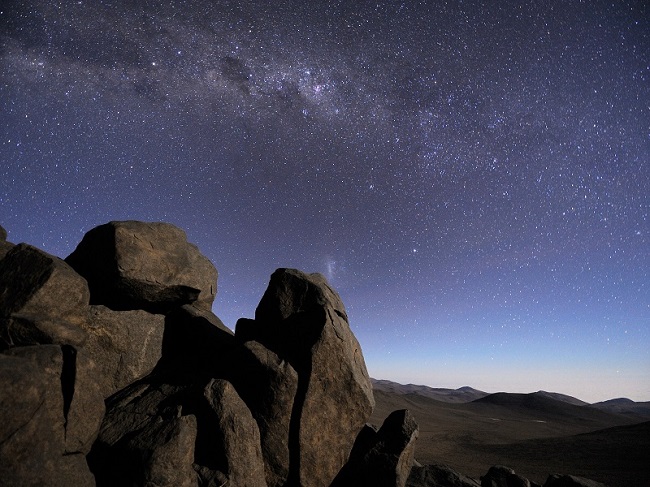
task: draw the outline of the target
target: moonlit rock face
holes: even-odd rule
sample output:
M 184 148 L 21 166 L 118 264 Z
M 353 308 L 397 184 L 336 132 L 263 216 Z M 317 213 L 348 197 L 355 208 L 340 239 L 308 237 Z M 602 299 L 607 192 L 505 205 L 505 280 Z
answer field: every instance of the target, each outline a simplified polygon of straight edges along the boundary
M 165 317 L 140 310 L 114 311 L 104 306 L 90 306 L 88 324 L 86 328 L 88 335 L 84 348 L 96 362 L 100 370 L 96 377 L 96 381 L 101 387 L 101 391 L 104 399 L 151 372 L 162 356 L 162 345 L 165 328 Z
M 196 246 L 187 242 L 186 234 L 180 229 L 168 223 L 149 223 L 133 221 L 107 223 L 88 232 L 72 254 L 65 260 L 87 280 L 91 291 L 91 303 L 102 304 L 115 309 L 145 309 L 153 311 L 164 311 L 184 304 L 193 303 L 209 311 L 216 293 L 217 271 L 210 261 L 201 254 Z
M 0 262 L 0 348 L 45 343 L 69 344 L 77 346 L 83 344 L 86 338 L 87 309 L 90 296 L 87 282 L 62 260 L 27 244 L 20 244 L 12 248 Z
M 346 462 L 356 436 L 368 419 L 374 406 L 372 388 L 359 343 L 350 330 L 345 309 L 338 295 L 321 274 L 308 274 L 292 269 L 278 269 L 273 273 L 268 287 L 257 308 L 254 320 L 239 321 L 235 336 L 245 341 L 257 340 L 292 365 L 298 376 L 297 392 L 294 401 L 294 408 L 299 408 L 301 414 L 296 418 L 292 417 L 289 432 L 289 447 L 299 454 L 299 460 L 289 472 L 289 481 L 296 485 L 328 486 Z

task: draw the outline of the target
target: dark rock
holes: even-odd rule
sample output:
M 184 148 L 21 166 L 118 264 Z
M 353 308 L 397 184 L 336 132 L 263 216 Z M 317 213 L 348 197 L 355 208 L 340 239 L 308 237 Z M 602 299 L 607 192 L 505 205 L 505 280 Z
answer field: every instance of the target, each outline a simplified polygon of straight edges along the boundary
M 143 484 L 149 486 L 170 486 L 193 487 L 198 486 L 198 477 L 193 467 L 194 447 L 197 435 L 197 424 L 196 417 L 192 415 L 186 415 L 159 422 L 140 432 L 130 441 L 136 449 L 139 445 L 146 456 L 146 466 L 143 473 Z
M 0 260 L 4 258 L 4 257 L 15 245 L 11 243 L 4 241 L 0 241 Z
M 422 466 L 414 465 L 412 468 L 406 484 L 407 487 L 480 487 L 480 484 L 475 480 L 460 473 L 445 465 L 426 465 Z
M 0 225 L 0 242 L 2 242 L 6 241 L 7 237 L 7 233 L 5 229 L 5 228 Z
M 365 424 L 357 436 L 353 446 L 348 460 L 332 482 L 331 487 L 346 487 L 354 485 L 364 474 L 364 464 L 366 455 L 370 452 L 377 443 L 377 429 L 375 425 L 369 424 Z
M 69 344 L 77 347 L 83 344 L 86 338 L 86 332 L 82 329 L 87 322 L 89 295 L 87 282 L 62 260 L 26 244 L 19 244 L 11 249 L 0 262 L 0 349 L 15 346 L 56 343 L 57 344 Z
M 350 487 L 358 485 L 371 485 L 379 487 L 405 487 L 414 459 L 415 442 L 418 435 L 418 427 L 414 418 L 408 410 L 399 410 L 393 412 L 387 417 L 382 426 L 375 434 L 368 428 L 364 428 L 356 442 L 348 463 L 337 477 L 333 485 L 337 487 Z
M 149 391 L 147 385 L 131 386 L 126 398 L 123 393 L 119 400 L 122 407 L 113 407 L 105 419 L 98 439 L 88 457 L 88 461 L 97 481 L 97 486 L 132 485 L 180 485 L 191 487 L 198 486 L 198 477 L 193 467 L 196 439 L 198 434 L 196 417 L 191 414 L 180 416 L 181 408 L 174 404 L 167 410 L 157 408 L 164 399 L 182 390 L 182 388 L 162 388 L 158 391 Z
M 243 402 L 229 383 L 222 380 L 211 381 L 205 386 L 159 383 L 148 379 L 127 387 L 107 400 L 107 412 L 99 436 L 88 458 L 92 470 L 95 474 L 98 486 L 125 485 L 144 485 L 152 479 L 177 473 L 178 477 L 160 485 L 213 485 L 220 485 L 227 481 L 232 485 L 265 486 L 264 469 L 257 425 Z
M 481 487 L 531 487 L 530 481 L 516 474 L 514 470 L 508 467 L 500 465 L 497 465 L 490 468 L 485 476 L 481 477 Z
M 198 485 L 198 477 L 193 468 L 196 439 L 198 435 L 198 426 L 195 415 L 183 410 L 182 403 L 187 393 L 188 386 L 140 382 L 131 385 L 120 391 L 107 400 L 107 411 L 97 440 L 88 456 L 88 462 L 96 478 L 98 487 L 120 485 L 145 485 L 146 481 L 165 475 L 166 470 L 161 472 L 165 464 L 186 479 L 189 486 Z
M 97 364 L 85 349 L 75 350 L 72 346 L 62 346 L 63 366 L 61 377 L 61 385 L 64 398 L 65 430 L 65 447 L 66 455 L 76 453 L 87 454 L 91 449 L 93 443 L 97 437 L 105 411 L 104 397 L 100 385 L 97 380 L 100 374 Z
M 236 368 L 232 361 L 233 350 L 237 347 L 233 332 L 224 325 L 219 318 L 210 311 L 204 310 L 193 305 L 185 305 L 174 310 L 167 315 L 165 321 L 165 329 L 162 346 L 162 358 L 156 371 L 166 377 L 175 376 L 179 380 L 196 381 L 204 383 L 211 377 L 226 377 L 231 369 Z
M 209 311 L 216 293 L 217 271 L 207 258 L 200 253 L 196 246 L 188 242 L 184 232 L 169 223 L 148 223 L 133 221 L 124 221 L 104 224 L 89 231 L 66 261 L 87 280 L 90 288 L 92 304 L 102 304 L 116 310 L 142 309 L 154 312 L 165 312 L 175 307 L 195 302 L 197 306 Z
M 543 487 L 606 487 L 606 485 L 602 483 L 588 479 L 571 475 L 566 475 L 554 474 L 549 476 Z
M 150 373 L 158 362 L 162 354 L 162 347 L 165 317 L 140 310 L 126 311 L 115 311 L 103 306 L 90 306 L 89 323 L 87 327 L 88 338 L 83 348 L 93 357 L 97 364 L 97 374 L 95 379 L 99 385 L 102 394 L 105 398 Z
M 278 269 L 272 276 L 268 287 L 255 313 L 255 320 L 239 320 L 235 335 L 243 341 L 255 340 L 278 355 L 280 359 L 288 361 L 298 374 L 298 388 L 292 411 L 289 444 L 290 460 L 289 485 L 326 486 L 330 484 L 346 461 L 356 436 L 367 420 L 374 406 L 372 389 L 359 344 L 350 329 L 344 307 L 338 295 L 320 274 L 307 274 L 291 269 Z
M 0 475 L 3 485 L 65 485 L 94 486 L 94 480 L 86 462 L 84 454 L 90 447 L 96 436 L 104 409 L 104 402 L 93 388 L 89 369 L 83 370 L 88 364 L 86 358 L 73 357 L 72 347 L 52 345 L 13 348 L 0 355 L 0 415 L 3 419 L 0 423 Z
M 27 485 L 45 481 L 53 472 L 54 466 L 63 455 L 65 448 L 64 441 L 65 433 L 64 429 L 63 398 L 60 379 L 63 363 L 60 347 L 55 345 L 38 347 L 23 347 L 9 351 L 20 353 L 0 354 L 0 379 L 2 386 L 2 393 L 0 397 L 0 410 L 2 418 L 0 425 L 0 478 L 8 485 Z
M 289 437 L 294 400 L 296 396 L 298 385 L 298 375 L 291 365 L 258 342 L 248 341 L 239 349 L 236 361 L 237 366 L 232 375 L 232 381 L 239 394 L 247 405 L 256 421 L 260 432 L 262 452 L 264 459 L 267 484 L 271 487 L 279 487 L 285 485 L 289 475 L 290 460 Z
M 266 486 L 264 464 L 261 448 L 259 429 L 250 412 L 231 384 L 224 380 L 213 380 L 205 388 L 204 395 L 215 414 L 217 421 L 216 427 L 222 448 L 225 467 L 220 469 L 228 480 L 228 485 L 239 486 L 261 487 Z

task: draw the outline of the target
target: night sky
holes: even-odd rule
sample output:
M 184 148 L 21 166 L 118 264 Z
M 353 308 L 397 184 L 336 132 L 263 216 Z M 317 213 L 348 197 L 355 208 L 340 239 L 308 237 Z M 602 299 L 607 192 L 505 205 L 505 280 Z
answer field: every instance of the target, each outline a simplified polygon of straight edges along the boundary
M 342 297 L 372 377 L 442 387 L 470 386 L 487 391 L 530 392 L 542 389 L 569 394 L 591 402 L 620 396 L 650 401 L 650 10 L 644 1 L 277 1 L 5 1 L 0 1 L 0 221 L 12 242 L 26 242 L 65 258 L 89 229 L 111 220 L 167 221 L 180 226 L 219 270 L 219 292 L 213 310 L 232 329 L 238 317 L 251 317 L 274 269 L 287 266 L 325 274 Z

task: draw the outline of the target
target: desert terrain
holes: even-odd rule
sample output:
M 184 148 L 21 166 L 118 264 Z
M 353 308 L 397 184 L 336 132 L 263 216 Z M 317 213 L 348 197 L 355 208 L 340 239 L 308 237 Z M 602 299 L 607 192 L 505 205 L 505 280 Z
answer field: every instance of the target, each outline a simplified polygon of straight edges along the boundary
M 376 407 L 371 418 L 371 423 L 379 425 L 389 412 L 401 408 L 408 408 L 415 416 L 420 427 L 415 456 L 421 464 L 445 464 L 466 475 L 478 479 L 494 464 L 510 466 L 520 475 L 542 484 L 550 473 L 567 473 L 593 479 L 613 487 L 634 486 L 650 486 L 650 415 L 648 403 L 637 403 L 627 400 L 618 400 L 590 405 L 570 396 L 543 392 L 528 394 L 497 393 L 491 394 L 469 388 L 454 390 L 405 385 L 373 380 Z

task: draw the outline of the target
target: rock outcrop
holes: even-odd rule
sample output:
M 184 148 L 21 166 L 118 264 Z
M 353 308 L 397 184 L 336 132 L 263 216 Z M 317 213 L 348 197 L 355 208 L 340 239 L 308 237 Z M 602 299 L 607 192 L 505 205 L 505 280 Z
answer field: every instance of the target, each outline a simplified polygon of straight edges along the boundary
M 100 371 L 97 377 L 97 382 L 100 386 L 104 399 L 152 371 L 162 356 L 162 345 L 165 328 L 165 315 L 152 314 L 142 310 L 123 311 L 119 312 L 100 305 L 90 306 L 88 324 L 85 328 L 88 337 L 83 347 L 95 360 Z
M 356 436 L 371 414 L 374 404 L 371 385 L 358 342 L 350 330 L 345 309 L 338 295 L 320 274 L 307 274 L 291 269 L 279 269 L 272 275 L 269 285 L 256 310 L 255 320 L 239 320 L 236 329 L 236 337 L 244 341 L 257 341 L 291 365 L 298 375 L 297 392 L 293 400 L 288 442 L 290 467 L 288 480 L 293 485 L 328 486 L 346 462 Z
M 230 383 L 224 380 L 213 379 L 203 386 L 166 384 L 151 380 L 131 385 L 108 400 L 107 413 L 98 439 L 88 460 L 98 478 L 98 485 L 142 485 L 148 482 L 160 482 L 154 485 L 174 485 L 184 479 L 194 479 L 187 485 L 221 485 L 266 486 L 259 431 L 256 422 Z
M 371 427 L 364 428 L 357 439 L 349 461 L 339 474 L 333 485 L 337 487 L 351 487 L 365 484 L 381 487 L 405 487 L 414 459 L 415 442 L 418 435 L 418 427 L 414 418 L 408 410 L 397 410 L 388 416 L 380 429 L 376 431 Z
M 233 383 L 246 403 L 257 423 L 260 431 L 262 451 L 264 459 L 266 479 L 269 486 L 284 486 L 290 477 L 291 459 L 290 453 L 292 426 L 292 417 L 298 410 L 294 410 L 294 403 L 298 390 L 298 374 L 290 364 L 258 342 L 248 341 L 243 344 L 237 362 L 240 366 L 232 376 Z
M 104 403 L 94 383 L 92 366 L 86 357 L 78 357 L 71 346 L 41 345 L 11 348 L 0 355 L 0 382 L 2 389 L 0 396 L 0 411 L 2 419 L 0 425 L 0 475 L 3 485 L 70 485 L 89 486 L 96 484 L 85 457 L 97 435 L 104 413 Z
M 86 281 L 62 260 L 26 244 L 19 244 L 11 249 L 0 262 L 0 349 L 16 346 L 22 346 L 40 344 L 69 344 L 75 346 L 81 346 L 87 338 L 84 328 L 88 318 L 87 314 L 90 295 Z
M 104 305 L 117 310 L 142 309 L 154 312 L 163 312 L 184 304 L 195 303 L 206 310 L 210 309 L 216 293 L 217 271 L 210 261 L 200 253 L 197 247 L 187 242 L 185 232 L 168 223 L 147 223 L 131 221 L 109 223 L 95 228 L 86 234 L 73 253 L 65 261 L 87 280 L 92 294 L 92 303 Z
M 233 334 L 210 309 L 216 293 L 217 271 L 179 229 L 167 223 L 111 222 L 91 230 L 65 261 L 26 244 L 8 244 L 5 230 L 0 226 L 0 461 L 1 485 L 101 486 L 261 487 L 434 486 L 475 487 L 480 484 L 444 466 L 421 466 L 413 460 L 418 424 L 406 409 L 389 414 L 379 430 L 366 424 L 374 406 L 373 392 L 360 347 L 350 328 L 343 302 L 322 275 L 281 268 L 274 273 L 252 319 L 240 319 Z M 499 486 L 533 485 L 506 467 L 494 467 L 483 478 L 481 485 Z M 578 477 L 550 476 L 546 487 L 600 485 Z

